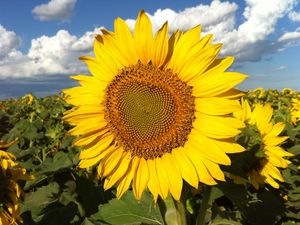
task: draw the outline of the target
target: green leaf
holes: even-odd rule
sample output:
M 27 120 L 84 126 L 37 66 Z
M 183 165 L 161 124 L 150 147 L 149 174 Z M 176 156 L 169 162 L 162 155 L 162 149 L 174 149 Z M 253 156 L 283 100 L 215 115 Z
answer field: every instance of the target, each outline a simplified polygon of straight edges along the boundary
M 53 158 L 47 157 L 47 158 L 40 166 L 39 171 L 40 169 L 39 174 L 51 173 L 60 171 L 60 170 L 71 167 L 73 166 L 73 162 L 71 157 L 68 153 L 60 152 L 59 152 L 55 154 Z
M 300 154 L 300 144 L 296 144 L 298 145 L 295 145 L 289 149 L 288 148 L 288 152 L 290 152 L 296 155 Z
M 282 201 L 277 197 L 275 192 L 264 190 L 260 190 L 254 198 L 248 195 L 246 188 L 242 185 L 238 185 L 230 182 L 221 182 L 217 185 L 222 191 L 225 195 L 227 197 L 233 202 L 242 213 L 245 218 L 248 224 L 255 225 L 272 225 L 282 217 L 284 210 Z
M 143 196 L 139 204 L 131 192 L 128 191 L 120 200 L 116 199 L 111 200 L 109 203 L 99 206 L 99 212 L 91 216 L 91 220 L 115 225 L 124 225 L 155 224 L 164 224 L 163 220 L 158 207 L 154 207 L 153 202 L 152 196 L 148 192 L 144 192 Z
M 52 182 L 46 186 L 39 188 L 35 191 L 27 195 L 24 202 L 21 206 L 21 213 L 28 211 L 32 212 L 31 213 L 32 219 L 37 222 L 41 220 L 42 218 L 42 213 L 45 208 L 52 203 L 56 202 L 58 200 L 57 196 L 59 192 L 59 186 L 56 182 Z

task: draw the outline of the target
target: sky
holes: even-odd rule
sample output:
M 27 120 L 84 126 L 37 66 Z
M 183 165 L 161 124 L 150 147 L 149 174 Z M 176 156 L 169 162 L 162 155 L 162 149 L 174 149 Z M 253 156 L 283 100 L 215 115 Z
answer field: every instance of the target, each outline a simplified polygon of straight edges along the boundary
M 177 29 L 185 31 L 199 24 L 202 24 L 202 36 L 210 33 L 214 34 L 214 43 L 224 43 L 220 57 L 231 55 L 235 56 L 235 62 L 231 69 L 249 75 L 248 79 L 238 87 L 243 90 L 252 89 L 259 87 L 276 89 L 280 90 L 287 87 L 300 91 L 300 74 L 299 70 L 300 58 L 300 0 L 215 0 L 211 1 L 177 0 L 148 1 L 128 0 L 38 0 L 0 0 L 0 99 L 21 96 L 28 93 L 32 93 L 37 96 L 44 96 L 59 92 L 63 89 L 78 85 L 68 77 L 77 74 L 88 74 L 86 66 L 77 58 L 83 55 L 93 55 L 93 42 L 95 34 L 102 28 L 113 30 L 114 19 L 120 17 L 125 20 L 132 31 L 139 10 L 144 9 L 151 19 L 155 32 L 168 20 L 170 34 Z

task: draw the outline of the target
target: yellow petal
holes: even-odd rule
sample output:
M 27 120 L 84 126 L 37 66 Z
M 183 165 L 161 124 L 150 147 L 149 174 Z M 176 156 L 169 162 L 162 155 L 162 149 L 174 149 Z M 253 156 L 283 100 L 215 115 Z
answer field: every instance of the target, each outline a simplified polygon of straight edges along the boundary
M 199 181 L 205 184 L 212 185 L 213 185 L 217 184 L 215 180 L 213 179 L 205 166 L 202 161 L 199 157 L 199 153 L 192 148 L 187 148 L 185 151 L 187 155 L 193 164 L 197 172 Z M 185 148 L 188 147 L 187 145 Z
M 173 157 L 176 161 L 176 163 L 180 169 L 183 179 L 192 186 L 196 188 L 197 190 L 199 181 L 198 178 L 197 171 L 196 171 L 194 166 L 188 157 L 185 153 L 183 148 L 179 148 L 177 149 L 173 149 L 172 152 Z
M 202 135 L 197 131 L 194 128 L 190 133 L 188 141 L 184 145 L 189 147 L 187 148 L 191 148 L 198 152 L 199 156 L 204 157 L 215 162 L 219 164 L 226 165 L 230 165 L 231 163 L 230 159 L 224 152 L 215 142 L 214 140 L 206 137 Z
M 131 162 L 130 166 L 127 173 L 125 177 L 123 177 L 119 184 L 117 188 L 117 191 L 116 195 L 119 200 L 122 196 L 128 189 L 133 178 L 133 177 L 138 165 L 139 165 L 140 158 L 136 157 L 134 157 Z
M 74 76 L 70 76 L 70 78 L 75 80 L 79 82 L 81 86 L 93 89 L 96 91 L 94 92 L 103 91 L 106 89 L 106 88 L 108 84 L 107 81 L 99 80 L 97 77 L 84 75 L 76 75 Z
M 95 115 L 104 114 L 105 110 L 104 112 L 105 108 L 101 105 L 87 105 L 85 106 L 78 106 L 72 109 L 65 112 L 64 115 L 63 119 L 66 120 L 70 119 L 74 117 L 79 117 L 87 115 Z
M 228 114 L 241 110 L 241 107 L 238 100 L 228 100 L 230 99 L 211 97 L 213 98 L 196 98 L 195 101 L 196 110 L 199 112 L 210 115 L 224 115 Z
M 215 59 L 217 56 L 222 46 L 221 44 L 216 44 L 216 45 L 209 47 L 211 48 L 206 49 L 202 52 L 200 52 L 191 59 L 186 62 L 178 72 L 179 77 L 184 81 L 185 81 L 189 82 L 190 80 L 198 78 L 210 65 Z
M 154 48 L 151 59 L 154 66 L 159 67 L 164 63 L 168 53 L 168 23 L 166 22 L 160 29 L 156 34 L 156 35 L 154 39 L 154 43 L 153 48 Z
M 73 143 L 73 145 L 78 146 L 85 146 L 93 142 L 98 138 L 105 136 L 103 135 L 108 133 L 108 130 L 104 129 L 100 129 L 89 133 L 87 133 L 78 137 Z
M 125 46 L 119 46 L 121 45 L 119 40 L 116 40 L 116 36 L 115 33 L 103 29 L 100 31 L 104 34 L 100 37 L 103 39 L 104 45 L 102 45 L 102 49 L 106 56 L 108 57 L 110 56 L 113 60 L 114 61 L 110 63 L 114 63 L 115 67 L 119 70 L 129 65 L 133 62 L 131 57 L 130 56 L 126 50 L 127 50 Z
M 214 96 L 217 97 L 218 97 L 230 99 L 234 99 L 239 100 L 241 97 L 245 95 L 245 93 L 237 89 L 231 89 L 227 91 L 223 93 L 222 93 Z
M 149 172 L 147 163 L 145 159 L 144 158 L 140 158 L 140 161 L 135 174 L 133 178 L 133 191 L 134 195 L 137 200 L 140 200 L 142 196 L 142 194 L 147 185 L 149 178 Z
M 101 137 L 96 139 L 95 144 L 94 144 L 90 147 L 85 148 L 85 150 L 81 151 L 79 158 L 82 159 L 87 159 L 96 157 L 96 156 L 101 154 L 104 151 L 111 146 L 112 142 L 114 139 L 113 135 L 106 135 L 108 136 Z
M 251 118 L 249 122 L 251 124 L 256 124 L 261 134 L 265 134 L 271 131 L 272 127 L 272 125 L 270 122 L 271 119 L 273 114 L 273 110 L 270 104 L 263 105 L 259 104 L 257 104 L 254 109 L 252 113 Z
M 104 94 L 105 93 L 100 91 L 98 92 L 94 92 L 94 90 L 92 88 L 91 90 L 84 87 L 82 87 L 78 86 L 80 87 L 75 87 L 63 90 L 62 92 L 66 95 L 65 98 L 66 102 L 68 103 L 76 106 L 81 105 L 100 105 L 100 104 L 103 100 Z
M 93 166 L 99 162 L 105 155 L 113 151 L 114 151 L 114 147 L 109 147 L 111 148 L 108 148 L 100 154 L 99 154 L 92 158 L 82 159 L 79 164 L 79 167 L 82 168 L 87 168 Z
M 104 81 L 109 82 L 113 79 L 116 74 L 118 70 L 118 68 L 114 63 L 110 62 L 108 63 L 112 63 L 108 66 L 104 63 L 104 56 L 100 59 L 95 58 L 88 56 L 83 56 L 79 59 L 86 63 L 89 69 L 89 70 L 93 76 L 97 77 L 97 79 Z M 107 60 L 111 57 L 107 56 L 106 59 Z M 96 46 L 95 49 L 97 49 Z
M 134 38 L 136 49 L 137 55 L 140 61 L 144 64 L 148 64 L 151 59 L 153 47 L 152 25 L 149 18 L 143 10 L 141 10 L 137 18 L 134 30 Z
M 196 118 L 193 124 L 193 127 L 197 130 L 203 135 L 209 137 L 219 139 L 223 139 L 233 137 L 240 133 L 241 132 L 238 128 L 243 128 L 245 125 L 239 120 L 235 118 L 227 117 L 216 116 L 212 116 L 201 113 L 194 113 L 196 114 Z
M 104 189 L 106 190 L 110 188 L 123 177 L 128 170 L 128 168 L 132 158 L 130 153 L 125 152 L 124 151 L 120 162 L 116 170 L 110 176 L 105 179 L 104 185 Z
M 94 124 L 90 124 L 87 126 L 86 124 L 80 123 L 82 124 L 77 124 L 77 126 L 68 131 L 68 133 L 75 136 L 78 135 L 84 134 L 95 131 L 99 130 L 99 128 L 103 128 L 106 127 L 107 123 L 108 122 L 103 119 L 103 121 L 100 117 L 100 119 L 96 120 Z
M 273 126 L 271 131 L 266 134 L 266 136 L 277 136 L 284 130 L 285 126 L 286 125 L 282 122 L 278 122 L 280 123 L 277 123 Z
M 265 178 L 265 182 L 269 184 L 273 187 L 277 189 L 279 188 L 279 185 L 270 175 L 266 174 L 262 174 Z
M 280 172 L 277 168 L 273 166 L 269 163 L 268 163 L 264 166 L 263 171 L 264 169 L 266 173 L 267 173 L 274 178 L 282 182 L 284 182 L 284 180 Z
M 159 189 L 160 188 L 158 183 L 158 179 L 157 175 L 156 170 L 155 160 L 147 160 L 148 167 L 149 171 L 149 179 L 148 186 L 149 190 L 152 194 L 154 199 L 154 202 L 156 202 L 158 197 Z
M 245 79 L 247 78 L 247 76 L 243 74 L 235 72 L 226 72 L 222 73 L 213 74 L 207 73 L 204 77 L 204 75 L 199 77 L 199 79 L 193 81 L 192 85 L 193 87 L 193 95 L 197 97 L 213 97 L 219 95 L 228 91 L 235 86 L 240 83 Z
M 286 160 L 274 153 L 270 151 L 265 151 L 265 154 L 269 157 L 267 158 L 269 162 L 273 165 L 277 167 L 286 168 L 288 165 L 287 160 Z
M 272 153 L 277 155 L 281 157 L 288 156 L 293 156 L 295 155 L 291 153 L 286 151 L 281 147 L 277 146 L 265 146 L 265 150 L 268 151 L 272 152 Z
M 201 27 L 197 26 L 185 32 L 184 34 L 180 35 L 174 43 L 172 55 L 170 60 L 167 65 L 167 68 L 170 68 L 173 72 L 178 73 L 179 73 L 181 69 L 186 63 L 188 59 L 186 59 L 188 54 L 191 54 L 190 49 L 198 42 L 200 37 Z
M 136 53 L 134 41 L 132 34 L 128 26 L 125 21 L 119 18 L 118 17 L 115 21 L 114 25 L 116 41 L 117 41 L 119 50 L 126 58 L 127 56 L 128 64 L 136 64 L 138 61 L 137 53 Z
M 166 199 L 168 195 L 169 188 L 168 183 L 168 175 L 166 170 L 165 169 L 161 158 L 155 158 L 156 171 L 158 180 L 159 187 L 160 189 L 159 193 L 163 199 Z
M 234 61 L 234 57 L 233 56 L 229 56 L 224 58 L 219 59 L 215 59 L 210 65 L 207 69 L 203 75 L 205 76 L 208 73 L 213 74 L 217 73 L 224 72 L 231 66 Z
M 221 181 L 225 181 L 225 177 L 224 174 L 220 168 L 219 165 L 205 158 L 203 158 L 201 159 L 203 163 L 206 167 L 209 172 L 213 178 L 214 178 Z
M 98 174 L 102 177 L 105 177 L 109 175 L 114 170 L 117 168 L 121 160 L 123 152 L 123 149 L 121 148 L 119 148 L 111 154 L 106 156 L 102 160 L 103 165 L 102 174 Z
M 218 145 L 220 149 L 226 153 L 237 153 L 245 151 L 245 148 L 242 146 L 236 143 L 235 144 L 233 140 L 224 141 L 214 140 L 214 143 Z
M 286 140 L 289 138 L 287 136 L 283 136 L 277 137 L 279 136 L 274 136 L 268 137 L 270 136 L 265 136 L 263 139 L 264 144 L 268 146 L 275 146 L 280 144 Z
M 170 153 L 165 153 L 162 157 L 161 156 L 162 162 L 165 168 L 165 170 L 168 174 L 168 178 L 169 188 L 170 192 L 175 200 L 179 201 L 180 199 L 182 188 L 183 183 L 179 168 L 178 167 L 175 161 Z

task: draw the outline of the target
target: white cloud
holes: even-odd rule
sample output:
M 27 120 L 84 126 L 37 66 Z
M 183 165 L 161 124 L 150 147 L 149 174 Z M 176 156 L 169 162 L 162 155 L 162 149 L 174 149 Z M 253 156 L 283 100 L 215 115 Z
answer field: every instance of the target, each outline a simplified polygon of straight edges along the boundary
M 287 66 L 283 65 L 280 66 L 276 68 L 272 71 L 270 72 L 276 72 L 283 71 L 287 69 Z
M 276 49 L 276 44 L 268 41 L 268 36 L 274 32 L 277 21 L 289 12 L 292 8 L 296 1 L 297 0 L 263 0 L 265 1 L 257 0 L 246 0 L 246 6 L 244 10 L 243 15 L 246 21 L 237 27 L 237 28 L 223 34 L 221 38 L 217 40 L 225 44 L 223 52 L 226 54 L 233 54 L 240 60 L 249 61 L 253 61 L 260 60 L 262 56 L 266 53 L 274 52 Z
M 158 30 L 164 22 L 168 21 L 170 33 L 178 29 L 183 30 L 187 30 L 191 28 L 200 24 L 202 25 L 203 29 L 208 30 L 213 30 L 216 32 L 224 31 L 229 29 L 233 29 L 235 21 L 235 13 L 238 7 L 236 3 L 225 2 L 221 2 L 218 0 L 214 0 L 208 5 L 201 4 L 195 7 L 187 8 L 181 12 L 177 12 L 171 9 L 159 9 L 152 15 L 148 14 L 153 24 L 153 30 Z M 135 20 L 131 19 L 127 19 L 126 22 L 133 31 Z
M 292 41 L 298 39 L 300 40 L 300 27 L 295 30 L 296 31 L 291 32 L 287 32 L 283 34 L 283 35 L 279 37 L 278 41 L 281 42 Z
M 4 60 L 6 58 L 10 57 L 10 55 L 16 54 L 15 49 L 20 45 L 21 39 L 14 33 L 16 32 L 6 30 L 0 23 L 0 62 Z
M 210 5 L 205 5 L 201 4 L 195 7 L 187 8 L 181 12 L 177 12 L 170 9 L 158 10 L 152 15 L 150 17 L 156 30 L 167 20 L 170 25 L 170 30 L 171 32 L 178 28 L 182 30 L 186 30 L 198 24 L 202 24 L 204 33 L 213 33 L 215 37 L 215 42 L 220 42 L 225 44 L 221 53 L 225 55 L 230 54 L 234 54 L 239 61 L 256 61 L 261 59 L 262 55 L 276 51 L 277 45 L 267 40 L 268 36 L 274 32 L 277 21 L 288 13 L 292 9 L 296 2 L 296 0 L 245 0 L 246 6 L 243 12 L 244 22 L 238 26 L 236 26 L 236 15 L 238 6 L 234 3 L 231 3 L 227 1 L 222 2 L 218 0 L 213 0 Z M 135 20 L 129 19 L 126 21 L 133 30 Z
M 288 14 L 288 17 L 291 21 L 298 22 L 300 21 L 300 12 L 292 11 Z
M 90 54 L 92 50 L 94 37 L 98 29 L 93 30 L 95 31 L 89 31 L 80 37 L 72 35 L 67 30 L 59 30 L 55 35 L 50 37 L 45 35 L 32 40 L 31 42 L 31 46 L 27 54 L 23 54 L 14 48 L 10 52 L 2 62 L 0 59 L 0 78 L 13 77 L 37 77 L 42 75 L 73 74 L 84 72 L 86 72 L 86 66 L 78 60 L 78 57 L 83 55 Z
M 36 16 L 39 20 L 45 21 L 52 20 L 58 20 L 65 21 L 69 19 L 72 13 L 75 6 L 76 0 L 50 0 L 48 3 L 39 5 L 35 7 L 32 11 Z

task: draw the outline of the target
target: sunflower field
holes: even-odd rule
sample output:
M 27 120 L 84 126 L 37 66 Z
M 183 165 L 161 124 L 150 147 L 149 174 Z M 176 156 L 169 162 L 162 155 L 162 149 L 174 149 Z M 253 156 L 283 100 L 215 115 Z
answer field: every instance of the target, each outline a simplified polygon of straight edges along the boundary
M 30 94 L 21 98 L 5 100 L 0 102 L 0 136 L 2 141 L 11 145 L 2 147 L 1 152 L 1 218 L 10 215 L 12 224 L 41 224 L 45 225 L 56 224 L 81 224 L 85 225 L 102 224 L 183 224 L 171 221 L 176 219 L 176 207 L 171 199 L 164 200 L 165 207 L 159 207 L 160 201 L 155 205 L 150 194 L 145 191 L 140 202 L 136 201 L 131 189 L 119 200 L 115 198 L 116 191 L 112 189 L 104 191 L 102 181 L 97 179 L 93 169 L 85 170 L 78 168 L 80 148 L 71 146 L 74 137 L 68 134 L 71 126 L 63 121 L 64 112 L 72 107 L 57 95 L 41 98 L 36 98 Z M 225 182 L 220 182 L 212 188 L 205 220 L 210 224 L 251 224 L 255 225 L 278 224 L 300 224 L 300 181 L 299 177 L 300 153 L 300 143 L 299 104 L 300 94 L 287 88 L 280 92 L 276 90 L 264 90 L 259 88 L 252 91 L 248 91 L 245 96 L 251 106 L 260 103 L 270 103 L 274 110 L 273 119 L 277 122 L 282 122 L 286 125 L 282 134 L 289 137 L 281 146 L 294 156 L 290 158 L 291 163 L 282 172 L 284 180 L 278 189 L 269 185 L 256 189 L 251 185 L 244 183 L 234 182 L 233 176 L 228 175 Z M 30 176 L 18 176 L 19 190 L 17 191 L 2 179 L 4 166 L 3 153 L 14 155 L 18 168 L 24 168 Z M 184 189 L 184 196 L 188 224 L 194 224 L 196 215 L 203 200 L 203 188 L 200 184 L 198 189 Z M 9 212 L 6 204 L 14 204 L 13 208 L 19 211 L 20 217 Z M 241 162 L 246 159 L 246 155 L 234 156 Z M 230 171 L 236 169 L 223 167 L 224 171 Z M 8 188 L 12 193 L 6 194 Z M 9 200 L 15 197 L 19 200 Z M 236 158 L 232 157 L 233 163 Z

